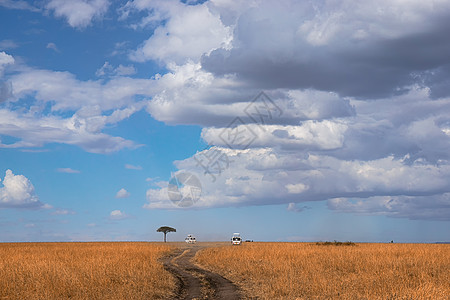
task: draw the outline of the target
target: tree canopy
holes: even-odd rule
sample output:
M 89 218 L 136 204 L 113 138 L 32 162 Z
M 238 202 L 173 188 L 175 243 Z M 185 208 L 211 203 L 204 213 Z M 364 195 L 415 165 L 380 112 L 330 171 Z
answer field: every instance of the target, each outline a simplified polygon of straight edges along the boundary
M 176 232 L 176 229 L 168 226 L 162 226 L 156 230 L 158 231 L 156 232 L 163 232 L 164 234 L 164 242 L 166 242 L 166 234 L 169 232 Z

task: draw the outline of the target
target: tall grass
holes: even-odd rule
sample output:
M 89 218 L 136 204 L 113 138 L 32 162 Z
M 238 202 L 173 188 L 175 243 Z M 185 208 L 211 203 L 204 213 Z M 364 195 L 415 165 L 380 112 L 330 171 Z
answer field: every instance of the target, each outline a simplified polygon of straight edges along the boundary
M 198 253 L 196 259 L 198 263 L 240 284 L 248 296 L 256 296 L 262 299 L 427 299 L 447 299 L 450 294 L 450 245 L 424 244 L 359 244 L 349 247 L 340 247 L 317 245 L 313 243 L 247 243 L 241 246 L 229 246 L 205 249 Z
M 172 292 L 175 288 L 175 282 L 172 276 L 164 270 L 158 258 L 173 248 L 159 243 L 129 243 L 16 243 L 0 244 L 0 299 L 154 299 L 169 298 L 173 296 Z

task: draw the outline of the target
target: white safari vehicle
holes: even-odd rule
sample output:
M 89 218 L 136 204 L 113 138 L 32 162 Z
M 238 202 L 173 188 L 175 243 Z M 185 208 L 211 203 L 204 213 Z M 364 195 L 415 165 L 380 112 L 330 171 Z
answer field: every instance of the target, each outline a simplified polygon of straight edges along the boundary
M 242 239 L 239 233 L 234 233 L 231 239 L 232 241 L 232 245 L 241 245 L 242 243 Z
M 196 239 L 193 235 L 189 234 L 185 239 L 185 242 L 189 244 L 193 244 L 196 243 Z

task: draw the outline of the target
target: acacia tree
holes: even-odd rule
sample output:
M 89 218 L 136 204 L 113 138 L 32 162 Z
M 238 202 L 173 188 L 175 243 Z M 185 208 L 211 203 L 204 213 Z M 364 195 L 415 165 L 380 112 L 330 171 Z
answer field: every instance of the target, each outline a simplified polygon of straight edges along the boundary
M 164 242 L 166 242 L 166 234 L 169 232 L 176 232 L 176 229 L 168 226 L 163 226 L 159 228 L 158 227 L 157 232 L 163 232 L 164 234 Z

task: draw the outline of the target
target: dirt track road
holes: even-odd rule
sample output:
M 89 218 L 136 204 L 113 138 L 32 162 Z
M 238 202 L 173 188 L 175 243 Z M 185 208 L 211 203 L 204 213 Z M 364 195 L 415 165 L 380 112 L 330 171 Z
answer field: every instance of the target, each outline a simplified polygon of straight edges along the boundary
M 206 270 L 194 264 L 192 260 L 195 255 L 198 251 L 207 247 L 206 245 L 187 245 L 182 247 L 170 256 L 162 259 L 165 269 L 172 273 L 178 280 L 177 299 L 242 299 L 238 289 L 232 282 L 218 274 Z

